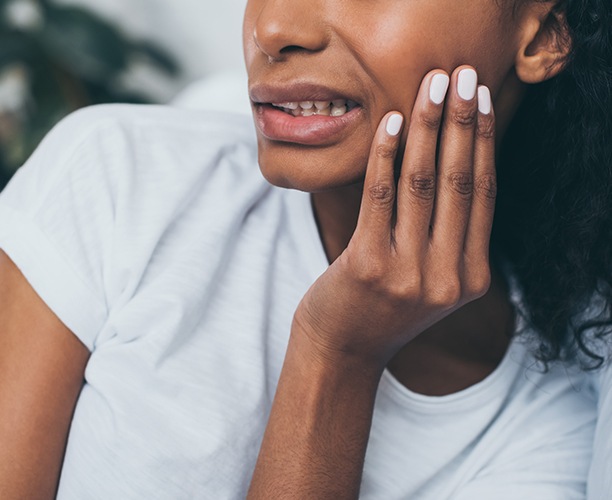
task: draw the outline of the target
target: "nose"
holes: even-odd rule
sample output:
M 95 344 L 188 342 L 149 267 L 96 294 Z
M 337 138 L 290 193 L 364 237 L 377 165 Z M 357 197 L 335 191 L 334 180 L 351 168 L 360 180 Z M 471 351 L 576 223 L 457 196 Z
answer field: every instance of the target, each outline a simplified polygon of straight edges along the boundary
M 288 54 L 297 52 L 312 53 L 323 50 L 329 42 L 329 33 L 326 25 L 323 20 L 321 2 L 316 0 L 262 0 L 262 6 L 253 28 L 253 39 L 258 48 L 267 55 L 269 59 L 279 61 L 284 59 Z

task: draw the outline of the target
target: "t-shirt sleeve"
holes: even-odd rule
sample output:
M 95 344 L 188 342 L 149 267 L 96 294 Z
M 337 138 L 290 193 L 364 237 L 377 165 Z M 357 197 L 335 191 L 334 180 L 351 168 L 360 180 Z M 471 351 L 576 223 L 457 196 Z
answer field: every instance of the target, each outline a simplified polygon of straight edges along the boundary
M 90 350 L 94 348 L 97 336 L 106 320 L 108 307 L 104 291 L 105 263 L 112 248 L 113 220 L 113 179 L 104 165 L 113 161 L 113 150 L 121 149 L 120 139 L 106 119 L 104 109 L 90 109 L 78 112 L 64 120 L 48 135 L 30 159 L 16 174 L 0 196 L 0 247 L 13 261 L 41 298 L 60 319 Z
M 609 500 L 612 496 L 612 364 L 608 364 L 605 370 L 601 371 L 600 397 L 598 419 L 594 443 L 594 454 L 589 476 L 588 489 L 588 500 Z

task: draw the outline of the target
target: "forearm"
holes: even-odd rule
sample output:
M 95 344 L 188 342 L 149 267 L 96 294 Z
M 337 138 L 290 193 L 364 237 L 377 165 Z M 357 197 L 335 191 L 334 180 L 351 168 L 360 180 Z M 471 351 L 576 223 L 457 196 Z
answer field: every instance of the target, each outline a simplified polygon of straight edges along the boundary
M 345 357 L 325 358 L 300 335 L 292 335 L 287 352 L 277 391 L 248 496 L 249 500 L 283 498 L 349 499 L 358 497 L 364 458 L 370 429 L 376 390 L 380 376 L 380 369 L 369 367 L 355 358 Z

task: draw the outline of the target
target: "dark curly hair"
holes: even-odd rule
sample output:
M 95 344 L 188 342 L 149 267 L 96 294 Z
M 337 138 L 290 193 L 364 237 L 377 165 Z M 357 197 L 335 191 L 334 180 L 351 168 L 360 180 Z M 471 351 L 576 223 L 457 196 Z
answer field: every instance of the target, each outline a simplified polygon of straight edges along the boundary
M 553 10 L 567 21 L 557 32 L 569 35 L 571 49 L 562 72 L 546 82 L 530 86 L 503 140 L 498 168 L 499 195 L 492 243 L 509 265 L 522 293 L 524 318 L 538 335 L 537 357 L 546 364 L 553 361 L 579 358 L 586 368 L 597 368 L 604 362 L 606 337 L 612 330 L 612 0 L 560 0 Z

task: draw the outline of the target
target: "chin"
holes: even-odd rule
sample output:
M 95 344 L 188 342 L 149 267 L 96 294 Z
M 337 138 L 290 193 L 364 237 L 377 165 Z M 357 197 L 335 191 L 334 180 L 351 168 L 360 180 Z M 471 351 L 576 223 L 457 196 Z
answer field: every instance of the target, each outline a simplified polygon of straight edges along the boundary
M 340 144 L 323 148 L 314 148 L 288 143 L 272 142 L 265 139 L 259 139 L 259 163 L 261 171 L 266 180 L 275 186 L 313 193 L 338 189 L 363 182 L 370 148 L 362 147 L 349 147 Z

